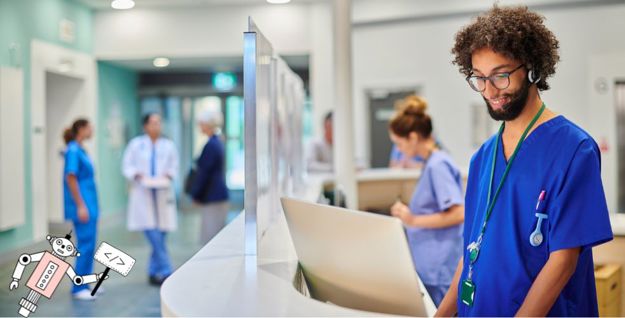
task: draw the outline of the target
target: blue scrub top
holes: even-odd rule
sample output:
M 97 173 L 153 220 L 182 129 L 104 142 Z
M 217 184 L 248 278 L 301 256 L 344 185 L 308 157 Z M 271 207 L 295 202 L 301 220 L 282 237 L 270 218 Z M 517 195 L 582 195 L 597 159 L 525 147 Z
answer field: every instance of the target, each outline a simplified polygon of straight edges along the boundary
M 395 144 L 393 144 L 389 158 L 390 161 L 399 161 L 403 160 L 405 156 L 399 149 Z M 415 156 L 410 159 L 413 161 L 419 163 L 423 163 L 424 161 L 425 160 L 421 157 L 419 156 Z
M 65 154 L 65 161 L 63 177 L 64 195 L 64 202 L 65 220 L 78 221 L 77 210 L 76 204 L 71 194 L 67 180 L 67 176 L 71 174 L 76 175 L 81 196 L 89 212 L 89 216 L 91 220 L 97 219 L 99 212 L 98 200 L 95 182 L 95 177 L 93 165 L 87 153 L 80 146 L 77 142 L 71 141 L 67 146 Z
M 495 134 L 472 157 L 466 194 L 463 271 L 458 288 L 458 315 L 463 316 L 512 316 L 518 311 L 535 279 L 547 261 L 550 253 L 562 249 L 582 247 L 575 272 L 549 312 L 548 316 L 597 316 L 598 312 L 595 286 L 592 247 L 612 239 L 612 233 L 600 173 L 600 153 L 594 140 L 584 131 L 561 115 L 537 127 L 522 144 L 502 188 L 489 221 L 474 270 L 472 280 L 475 286 L 474 305 L 470 307 L 461 302 L 461 282 L 467 277 L 468 263 L 467 245 L 476 240 L 485 216 L 494 142 L 499 142 L 493 188 L 493 194 L 506 167 L 502 144 Z M 542 222 L 543 243 L 537 247 L 530 245 L 529 238 L 538 223 L 535 214 L 536 204 L 541 190 L 546 190 L 545 211 L 549 218 Z
M 457 265 L 462 253 L 462 225 L 457 225 L 451 227 L 439 229 L 430 229 L 407 227 L 406 232 L 416 270 L 425 285 L 440 286 L 450 286 Z M 432 153 L 425 164 L 409 205 L 410 211 L 415 215 L 433 214 L 444 211 L 455 205 L 464 205 L 461 174 L 447 153 L 439 150 Z

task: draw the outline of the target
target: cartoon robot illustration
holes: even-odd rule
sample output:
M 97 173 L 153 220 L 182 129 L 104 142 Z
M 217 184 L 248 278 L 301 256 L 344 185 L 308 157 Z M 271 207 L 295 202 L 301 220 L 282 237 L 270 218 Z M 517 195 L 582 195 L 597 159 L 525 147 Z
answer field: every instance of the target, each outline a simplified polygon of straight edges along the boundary
M 33 262 L 39 262 L 29 279 L 26 285 L 30 290 L 26 298 L 22 298 L 19 303 L 20 307 L 18 312 L 22 317 L 27 317 L 36 311 L 38 299 L 42 296 L 50 299 L 65 274 L 70 278 L 75 285 L 90 284 L 99 280 L 101 281 L 109 277 L 105 273 L 93 274 L 82 276 L 76 274 L 72 266 L 64 260 L 68 257 L 76 257 L 80 255 L 78 251 L 70 240 L 72 235 L 68 234 L 63 238 L 59 237 L 55 237 L 48 235 L 46 238 L 52 247 L 52 252 L 44 251 L 33 254 L 22 254 L 19 258 L 13 274 L 13 278 L 9 288 L 11 290 L 17 289 L 26 266 Z

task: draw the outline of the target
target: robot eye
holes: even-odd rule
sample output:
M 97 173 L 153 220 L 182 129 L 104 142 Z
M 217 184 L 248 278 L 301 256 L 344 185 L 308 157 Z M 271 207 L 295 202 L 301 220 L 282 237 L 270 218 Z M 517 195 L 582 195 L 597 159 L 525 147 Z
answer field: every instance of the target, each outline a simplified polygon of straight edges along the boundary
M 62 245 L 62 242 L 59 238 L 56 242 L 57 245 Z
M 66 248 L 67 250 L 71 252 L 73 250 L 72 246 L 68 245 Z

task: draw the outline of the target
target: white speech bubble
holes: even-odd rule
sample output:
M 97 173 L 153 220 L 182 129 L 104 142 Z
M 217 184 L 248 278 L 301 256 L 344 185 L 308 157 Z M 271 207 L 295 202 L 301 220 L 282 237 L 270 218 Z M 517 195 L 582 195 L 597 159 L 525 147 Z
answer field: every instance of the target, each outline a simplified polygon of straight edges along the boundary
M 105 242 L 102 242 L 99 247 L 95 254 L 94 258 L 108 268 L 124 276 L 128 276 L 127 275 L 135 264 L 135 259 L 118 249 L 112 246 Z

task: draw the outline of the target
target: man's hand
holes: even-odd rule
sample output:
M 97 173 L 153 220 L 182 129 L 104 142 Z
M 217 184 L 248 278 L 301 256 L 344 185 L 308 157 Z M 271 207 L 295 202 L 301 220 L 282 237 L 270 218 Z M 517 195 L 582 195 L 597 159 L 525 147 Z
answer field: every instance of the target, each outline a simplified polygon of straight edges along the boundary
M 12 290 L 17 289 L 19 285 L 19 281 L 14 279 L 10 284 L 10 288 L 8 289 Z
M 96 275 L 96 279 L 99 280 L 101 279 L 104 273 L 103 271 L 102 273 L 100 273 Z M 104 278 L 104 280 L 108 279 L 109 277 L 109 275 L 106 275 Z

